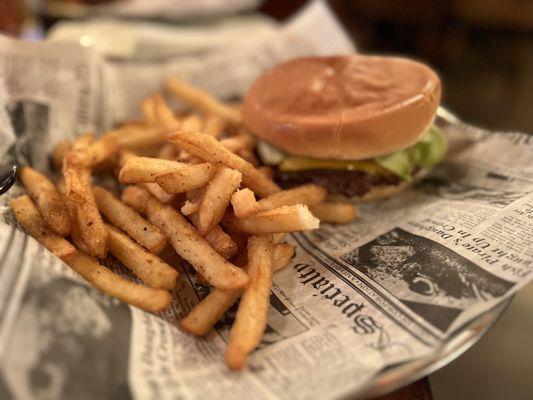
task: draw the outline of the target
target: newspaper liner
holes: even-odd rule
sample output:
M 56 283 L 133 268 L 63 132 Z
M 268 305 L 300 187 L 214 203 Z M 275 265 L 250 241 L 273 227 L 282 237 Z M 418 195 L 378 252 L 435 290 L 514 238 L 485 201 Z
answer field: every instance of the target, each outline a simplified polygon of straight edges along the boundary
M 160 315 L 149 314 L 96 291 L 34 240 L 21 232 L 6 206 L 7 196 L 1 197 L 0 252 L 0 398 L 228 398 L 281 399 L 338 398 L 357 391 L 386 366 L 436 353 L 455 330 L 516 292 L 531 279 L 533 264 L 533 138 L 524 134 L 492 133 L 456 123 L 442 126 L 451 143 L 448 159 L 424 180 L 402 194 L 378 203 L 359 205 L 360 217 L 355 223 L 342 226 L 323 225 L 319 231 L 293 234 L 287 240 L 298 247 L 291 265 L 274 275 L 268 326 L 261 347 L 251 355 L 247 369 L 241 373 L 229 372 L 223 362 L 223 352 L 236 309 L 232 309 L 205 338 L 194 338 L 179 330 L 176 324 L 209 290 L 196 283 L 190 266 L 176 259 L 181 275 L 172 306 Z M 340 27 L 322 2 L 315 2 L 296 18 L 265 41 L 243 40 L 242 44 L 202 58 L 179 59 L 156 65 L 135 65 L 107 63 L 90 51 L 69 45 L 23 43 L 1 37 L 0 152 L 42 170 L 48 169 L 47 153 L 58 140 L 89 130 L 100 132 L 118 120 L 135 115 L 138 100 L 159 87 L 161 77 L 180 75 L 224 98 L 241 95 L 254 77 L 276 62 L 299 55 L 345 53 L 354 50 Z M 22 192 L 17 186 L 9 192 L 9 198 Z M 114 265 L 120 273 L 128 273 L 120 265 Z

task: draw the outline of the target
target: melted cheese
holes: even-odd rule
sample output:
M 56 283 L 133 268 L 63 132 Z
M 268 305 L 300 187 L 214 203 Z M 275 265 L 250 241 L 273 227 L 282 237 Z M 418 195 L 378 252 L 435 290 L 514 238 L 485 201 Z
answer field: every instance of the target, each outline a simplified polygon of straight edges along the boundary
M 382 167 L 373 160 L 337 160 L 319 159 L 307 157 L 295 156 L 287 156 L 278 166 L 279 170 L 289 172 L 317 169 L 346 170 L 357 170 L 367 172 L 376 175 L 391 175 L 389 171 Z

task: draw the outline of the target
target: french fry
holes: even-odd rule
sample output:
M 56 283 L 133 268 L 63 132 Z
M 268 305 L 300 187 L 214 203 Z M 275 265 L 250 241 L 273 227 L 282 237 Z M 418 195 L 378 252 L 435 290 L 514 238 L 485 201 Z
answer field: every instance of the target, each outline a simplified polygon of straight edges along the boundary
M 72 202 L 67 199 L 66 194 L 66 185 L 65 181 L 62 176 L 56 183 L 56 187 L 63 197 L 67 206 L 71 222 L 70 238 L 75 247 L 88 254 L 90 250 L 83 241 L 81 231 L 77 222 L 76 208 Z
M 253 192 L 247 188 L 234 192 L 231 198 L 231 202 L 236 218 L 243 218 L 251 216 L 255 214 L 261 210 L 256 200 Z
M 268 179 L 262 174 L 251 164 L 225 148 L 212 136 L 200 133 L 189 133 L 178 131 L 169 136 L 169 140 L 175 143 L 181 148 L 187 152 L 213 164 L 218 165 L 223 164 L 241 172 L 243 176 L 243 183 L 261 197 L 266 197 L 280 190 L 278 186 L 272 181 Z
M 216 172 L 216 168 L 213 164 L 207 163 L 202 163 L 200 164 L 186 165 L 186 167 L 176 171 L 160 175 L 155 178 L 155 182 L 163 188 L 168 193 L 182 193 L 205 186 L 212 179 Z
M 223 231 L 221 227 L 217 225 L 206 235 L 204 237 L 208 243 L 212 246 L 214 250 L 227 260 L 237 252 L 237 246 L 230 236 Z M 196 202 L 198 202 L 203 194 L 204 190 L 198 190 L 200 189 L 186 193 Z M 188 216 L 190 221 L 197 227 L 198 225 L 198 214 L 195 213 Z M 126 191 L 122 194 L 128 197 L 128 193 Z
M 77 222 L 73 223 L 71 227 L 70 238 L 75 247 L 87 254 L 91 253 L 91 249 L 87 246 L 83 240 L 83 236 L 81 231 Z M 77 221 L 76 209 L 72 203 L 67 200 L 67 205 L 69 209 L 69 213 L 72 221 Z
M 170 130 L 177 129 L 180 127 L 180 121 L 176 117 L 163 98 L 158 92 L 152 96 L 153 100 L 153 104 L 156 117 L 159 123 L 166 128 Z
M 237 246 L 230 236 L 226 233 L 223 230 L 219 225 L 217 225 L 209 231 L 205 237 L 206 240 L 223 258 L 228 259 L 234 255 L 238 250 Z
M 119 152 L 118 160 L 117 164 L 121 169 L 129 159 L 137 157 L 137 156 L 133 151 L 126 149 L 121 149 Z M 117 176 L 118 178 L 118 174 L 117 172 Z
M 198 213 L 198 229 L 201 235 L 205 235 L 219 223 L 223 216 L 227 207 L 230 202 L 231 196 L 240 184 L 242 176 L 240 172 L 226 167 L 221 167 L 209 183 L 202 199 Z
M 343 224 L 351 222 L 356 219 L 356 210 L 352 203 L 336 201 L 338 202 L 324 202 L 316 204 L 310 206 L 311 213 L 321 221 L 324 222 L 336 224 Z
M 242 295 L 242 290 L 224 290 L 215 288 L 188 313 L 188 315 L 179 322 L 180 327 L 187 332 L 197 336 L 202 336 L 208 333 L 216 323 L 224 314 L 237 300 Z
M 148 123 L 152 124 L 156 124 L 159 122 L 155 111 L 155 107 L 154 100 L 152 96 L 146 98 L 141 102 L 140 107 L 142 113 L 144 118 Z
M 180 129 L 184 131 L 185 132 L 193 132 L 202 131 L 203 129 L 203 122 L 201 118 L 196 114 L 190 114 L 182 120 L 181 127 Z
M 63 260 L 67 260 L 75 255 L 76 249 L 66 240 L 49 229 L 35 205 L 33 203 L 29 196 L 23 195 L 10 201 L 10 207 L 16 218 L 28 233 L 55 255 Z
M 289 206 L 299 204 L 310 205 L 320 203 L 325 199 L 327 192 L 325 188 L 314 184 L 306 184 L 295 188 L 281 191 L 258 201 L 259 208 L 264 211 L 284 206 Z
M 110 192 L 102 187 L 94 186 L 93 193 L 99 210 L 111 223 L 125 232 L 139 244 L 154 253 L 159 254 L 167 244 L 167 239 L 160 230 L 151 224 L 142 217 L 134 210 L 123 203 Z
M 157 158 L 168 160 L 175 160 L 177 156 L 178 149 L 176 147 L 173 143 L 168 142 L 163 144 L 159 151 L 157 155 Z
M 216 115 L 208 115 L 205 119 L 203 129 L 192 130 L 193 132 L 201 130 L 205 133 L 210 135 L 218 139 L 222 134 L 225 128 L 225 120 L 220 117 Z
M 107 253 L 108 239 L 108 234 L 98 209 L 92 192 L 91 183 L 91 170 L 80 161 L 79 153 L 84 150 L 79 148 L 85 145 L 77 141 L 73 144 L 73 149 L 65 155 L 63 166 L 63 175 L 65 179 L 67 200 L 75 210 L 76 220 L 71 223 L 77 223 L 84 242 L 91 255 L 104 259 Z
M 151 312 L 159 312 L 168 307 L 172 299 L 170 293 L 165 290 L 146 287 L 127 280 L 101 265 L 80 250 L 78 250 L 75 255 L 67 261 L 68 265 L 98 289 L 125 302 Z
M 29 167 L 24 167 L 19 170 L 19 177 L 27 192 L 34 202 L 37 208 L 40 212 L 44 220 L 55 233 L 61 236 L 66 236 L 70 233 L 71 223 L 70 218 L 66 204 L 63 198 L 54 185 L 47 177 Z
M 266 327 L 272 279 L 273 253 L 273 246 L 270 234 L 261 236 L 252 236 L 248 243 L 248 274 L 251 280 L 244 290 L 238 309 L 235 320 L 230 333 L 228 345 L 225 354 L 226 363 L 231 370 L 241 370 L 244 366 L 248 354 L 259 345 Z
M 273 272 L 276 272 L 286 267 L 295 253 L 295 247 L 289 244 L 283 243 L 274 244 L 273 265 Z
M 192 202 L 200 202 L 205 192 L 205 187 L 201 187 L 201 188 L 191 190 L 186 192 L 186 199 Z
M 206 334 L 211 330 L 214 325 L 235 302 L 242 295 L 242 290 L 224 290 L 215 288 L 186 315 L 179 323 L 182 329 L 194 335 L 201 336 Z M 294 254 L 294 246 L 286 244 L 278 244 L 274 246 L 273 264 L 272 271 L 276 272 L 282 269 L 287 265 Z
M 153 125 L 149 126 L 128 126 L 107 132 L 102 138 L 115 138 L 117 146 L 130 150 L 135 151 L 158 146 L 165 142 L 168 130 L 158 125 Z
M 209 244 L 214 248 L 216 252 L 223 256 L 225 259 L 229 259 L 231 257 L 236 253 L 238 249 L 236 244 L 228 234 L 224 232 L 220 226 L 217 225 L 209 231 L 204 237 Z M 192 222 L 195 227 L 198 227 L 198 223 L 199 221 L 197 213 L 193 213 L 188 216 L 189 220 Z
M 155 182 L 156 177 L 166 174 L 171 173 L 184 168 L 186 164 L 171 160 L 167 160 L 145 157 L 127 157 L 123 166 L 119 174 L 119 181 L 122 183 L 134 183 Z
M 243 271 L 227 261 L 211 247 L 207 241 L 191 226 L 181 214 L 172 207 L 163 205 L 147 192 L 138 187 L 128 187 L 123 193 L 122 200 L 133 207 L 143 208 L 150 222 L 159 228 L 168 238 L 171 244 L 179 255 L 190 263 L 196 271 L 202 274 L 212 286 L 224 289 L 234 289 L 245 286 L 248 281 L 248 277 Z
M 206 163 L 191 165 L 176 161 L 145 157 L 127 157 L 119 175 L 119 181 L 122 183 L 137 183 L 156 182 L 157 177 L 177 173 L 170 178 L 168 176 L 165 180 L 161 180 L 161 182 L 168 182 L 169 188 L 173 187 L 172 182 L 178 181 L 181 176 L 183 181 L 189 181 L 190 183 L 199 182 L 210 179 L 214 173 L 215 167 L 211 164 Z M 177 183 L 175 187 L 180 187 Z M 188 175 L 194 176 L 189 178 Z
M 186 200 L 184 204 L 181 208 L 180 210 L 183 215 L 187 216 L 191 214 L 195 213 L 199 210 L 200 204 L 200 202 L 192 202 L 188 200 Z
M 274 175 L 274 171 L 273 171 L 272 167 L 266 166 L 262 166 L 257 169 L 266 177 L 272 180 Z
M 228 214 L 223 218 L 222 225 L 226 228 L 228 232 L 243 233 L 255 235 L 274 233 L 305 231 L 316 229 L 319 227 L 319 220 L 312 215 L 307 206 L 299 204 L 298 205 L 286 206 L 262 212 L 247 218 L 236 218 L 234 215 Z
M 53 150 L 52 157 L 52 163 L 56 171 L 61 171 L 64 155 L 72 148 L 72 144 L 69 140 L 65 139 L 57 143 Z
M 273 235 L 272 233 L 273 243 L 277 244 L 281 242 L 285 237 L 288 234 L 286 233 L 274 233 Z
M 258 158 L 256 156 L 254 152 L 248 149 L 243 148 L 236 151 L 236 154 L 244 160 L 248 162 L 253 166 L 257 168 L 260 166 L 260 162 Z
M 141 214 L 147 217 L 147 199 L 149 199 L 151 195 L 144 188 L 140 186 L 129 186 L 125 188 L 121 195 L 121 201 L 128 206 L 132 208 Z
M 178 275 L 177 271 L 158 257 L 137 244 L 116 227 L 106 224 L 109 234 L 109 250 L 112 254 L 145 283 L 152 288 L 171 290 L 176 286 Z
M 165 84 L 166 88 L 179 100 L 194 108 L 198 109 L 207 114 L 215 114 L 231 123 L 235 125 L 240 125 L 242 122 L 242 116 L 240 111 L 219 101 L 208 93 L 189 84 L 181 80 L 174 78 L 169 78 Z
M 246 136 L 240 135 L 226 138 L 220 140 L 220 144 L 233 153 L 237 153 L 241 150 L 249 150 L 253 148 L 253 141 Z
M 170 204 L 174 202 L 175 196 L 174 194 L 170 194 L 165 191 L 161 186 L 156 183 L 149 182 L 139 184 L 143 187 L 159 201 L 164 204 Z
M 98 164 L 102 163 L 107 160 L 113 157 L 118 153 L 119 149 L 118 145 L 115 138 L 111 137 L 103 137 L 103 138 L 95 142 L 89 146 L 82 152 L 78 155 L 83 165 L 89 167 L 93 167 Z
M 84 134 L 80 135 L 76 138 L 72 144 L 71 149 L 73 151 L 78 151 L 85 150 L 94 143 L 94 136 L 91 132 Z M 67 154 L 66 152 L 65 155 Z

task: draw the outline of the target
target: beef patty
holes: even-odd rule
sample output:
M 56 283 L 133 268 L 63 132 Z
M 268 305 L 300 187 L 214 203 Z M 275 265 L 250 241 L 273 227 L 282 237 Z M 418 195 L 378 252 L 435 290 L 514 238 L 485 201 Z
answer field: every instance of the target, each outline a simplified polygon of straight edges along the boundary
M 285 189 L 304 184 L 313 183 L 327 188 L 329 194 L 336 194 L 343 195 L 347 197 L 356 197 L 361 196 L 370 191 L 371 187 L 385 185 L 396 185 L 400 183 L 401 179 L 397 176 L 392 174 L 388 175 L 376 175 L 363 171 L 355 170 L 351 171 L 347 170 L 333 170 L 321 169 L 292 172 L 285 172 L 275 169 L 274 174 L 274 178 L 279 185 Z

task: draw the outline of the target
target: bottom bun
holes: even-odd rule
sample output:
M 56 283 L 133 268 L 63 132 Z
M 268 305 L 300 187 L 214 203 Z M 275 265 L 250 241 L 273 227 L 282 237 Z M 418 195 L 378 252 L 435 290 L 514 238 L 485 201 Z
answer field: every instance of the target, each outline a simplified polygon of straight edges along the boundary
M 412 182 L 403 181 L 396 185 L 387 185 L 375 186 L 370 189 L 370 191 L 359 197 L 355 197 L 354 199 L 364 202 L 371 202 L 390 197 L 399 193 L 403 191 L 409 187 Z

